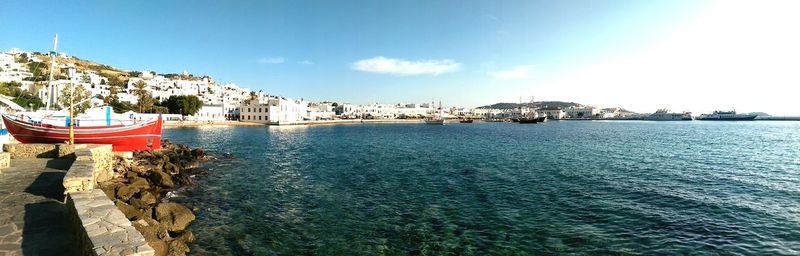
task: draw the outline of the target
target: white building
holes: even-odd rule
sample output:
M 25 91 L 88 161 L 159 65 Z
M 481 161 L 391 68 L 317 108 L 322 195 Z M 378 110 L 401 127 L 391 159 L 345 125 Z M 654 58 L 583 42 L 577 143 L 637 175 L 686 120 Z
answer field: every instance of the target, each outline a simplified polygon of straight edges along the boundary
M 334 105 L 333 107 L 332 103 L 325 102 L 321 103 L 313 103 L 309 104 L 308 111 L 308 116 L 310 120 L 332 120 L 335 116 Z
M 200 121 L 222 121 L 226 120 L 226 117 L 223 105 L 203 105 L 196 114 L 192 116 L 195 120 Z
M 270 96 L 264 104 L 259 100 L 254 100 L 247 104 L 240 105 L 240 121 L 273 124 L 291 124 L 301 122 L 309 119 L 308 114 L 308 103 L 302 100 L 294 100 L 282 97 Z
M 559 108 L 542 108 L 537 110 L 537 114 L 540 116 L 545 116 L 549 119 L 564 119 L 567 115 L 565 111 Z
M 572 118 L 591 118 L 596 117 L 600 112 L 598 108 L 592 107 L 586 106 L 588 107 L 571 107 L 564 110 L 566 113 L 567 117 Z

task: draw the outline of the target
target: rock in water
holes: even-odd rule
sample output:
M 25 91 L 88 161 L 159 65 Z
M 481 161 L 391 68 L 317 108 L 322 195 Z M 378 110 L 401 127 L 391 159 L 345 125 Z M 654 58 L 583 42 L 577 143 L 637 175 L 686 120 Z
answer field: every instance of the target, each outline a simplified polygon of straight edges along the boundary
M 191 150 L 192 156 L 196 159 L 202 159 L 205 155 L 205 153 L 203 149 L 198 148 Z
M 166 227 L 170 231 L 182 231 L 195 219 L 195 215 L 186 207 L 182 205 L 174 203 L 160 203 L 156 208 L 156 220 Z
M 172 179 L 172 176 L 159 170 L 153 170 L 149 173 L 148 177 L 150 181 L 159 186 L 167 188 L 173 188 L 176 186 L 175 185 Z

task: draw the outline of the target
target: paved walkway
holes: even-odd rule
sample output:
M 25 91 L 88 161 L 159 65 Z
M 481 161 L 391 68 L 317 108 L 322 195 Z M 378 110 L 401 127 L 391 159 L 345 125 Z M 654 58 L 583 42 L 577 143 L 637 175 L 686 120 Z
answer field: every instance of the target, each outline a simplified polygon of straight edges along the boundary
M 72 161 L 64 159 L 11 159 L 11 168 L 0 170 L 0 256 L 5 255 L 78 255 L 80 251 L 76 247 L 75 231 L 69 220 L 68 212 L 64 203 L 62 180 Z

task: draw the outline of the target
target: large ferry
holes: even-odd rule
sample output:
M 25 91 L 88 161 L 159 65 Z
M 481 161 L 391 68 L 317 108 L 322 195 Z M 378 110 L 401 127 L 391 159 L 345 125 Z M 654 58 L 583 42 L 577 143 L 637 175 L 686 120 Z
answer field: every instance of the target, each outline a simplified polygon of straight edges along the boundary
M 667 109 L 659 109 L 654 113 L 648 116 L 644 117 L 644 120 L 659 121 L 688 121 L 693 120 L 690 112 L 676 113 L 672 113 Z
M 738 114 L 734 109 L 730 111 L 715 111 L 711 114 L 702 114 L 697 120 L 712 121 L 746 121 L 753 120 L 758 116 L 753 114 Z

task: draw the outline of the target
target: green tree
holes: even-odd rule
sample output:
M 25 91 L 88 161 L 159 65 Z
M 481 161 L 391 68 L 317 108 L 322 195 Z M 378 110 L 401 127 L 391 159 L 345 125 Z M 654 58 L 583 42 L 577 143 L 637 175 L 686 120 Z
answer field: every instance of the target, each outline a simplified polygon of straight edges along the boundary
M 17 56 L 16 62 L 21 63 L 27 63 L 29 60 L 27 53 L 22 53 L 18 58 Z
M 256 92 L 255 91 L 251 91 L 249 95 L 249 98 L 244 101 L 245 105 L 249 105 L 252 101 L 254 101 L 258 99 L 258 96 Z
M 47 69 L 48 65 L 42 62 L 28 62 L 27 66 L 29 70 L 32 74 L 32 77 L 26 77 L 25 80 L 32 81 L 42 81 L 47 80 L 47 76 L 45 70 Z
M 90 101 L 84 101 L 85 100 L 90 98 L 91 96 L 90 92 L 80 85 L 76 85 L 72 84 L 65 87 L 61 89 L 61 94 L 58 100 L 59 105 L 65 108 L 69 108 L 70 104 L 74 104 L 74 113 L 82 113 L 92 106 Z M 82 101 L 84 102 L 77 104 Z
M 146 84 L 142 81 L 137 81 L 134 85 L 133 93 L 137 96 L 137 102 L 136 106 L 139 113 L 151 112 L 156 102 L 156 100 L 152 97 L 150 92 L 146 90 Z
M 135 106 L 128 102 L 120 101 L 114 101 L 116 102 L 112 102 L 109 104 L 113 109 L 115 113 L 122 113 L 130 111 L 135 109 Z
M 189 115 L 193 115 L 197 113 L 202 107 L 202 103 L 199 98 L 193 95 L 184 95 L 178 96 L 172 95 L 167 100 L 163 101 L 160 105 L 167 108 L 170 111 L 168 112 L 174 114 Z
M 14 81 L 10 82 L 6 82 L 0 83 L 0 94 L 1 94 L 12 97 L 16 97 L 22 94 L 22 90 L 21 88 L 22 84 Z

